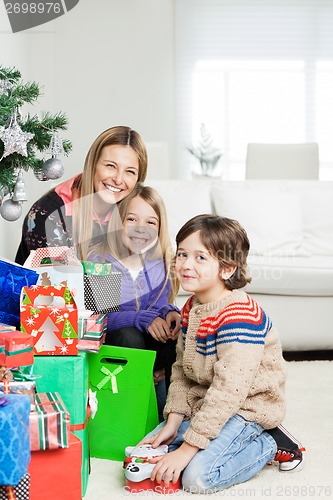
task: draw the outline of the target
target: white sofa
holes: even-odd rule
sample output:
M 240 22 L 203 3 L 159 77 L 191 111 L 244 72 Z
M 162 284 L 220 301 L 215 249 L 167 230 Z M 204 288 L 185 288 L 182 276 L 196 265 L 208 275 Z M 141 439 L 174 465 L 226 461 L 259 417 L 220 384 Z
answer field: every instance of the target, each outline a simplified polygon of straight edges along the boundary
M 202 213 L 215 213 L 239 220 L 247 231 L 251 244 L 249 266 L 253 282 L 246 288 L 266 311 L 279 330 L 284 351 L 298 351 L 329 350 L 333 349 L 333 182 L 309 180 L 262 180 L 228 181 L 202 179 L 204 180 L 152 180 L 146 182 L 157 189 L 164 199 L 166 205 L 171 236 L 173 240 L 179 228 L 192 216 Z M 187 296 L 186 291 L 180 291 L 176 301 L 181 307 Z

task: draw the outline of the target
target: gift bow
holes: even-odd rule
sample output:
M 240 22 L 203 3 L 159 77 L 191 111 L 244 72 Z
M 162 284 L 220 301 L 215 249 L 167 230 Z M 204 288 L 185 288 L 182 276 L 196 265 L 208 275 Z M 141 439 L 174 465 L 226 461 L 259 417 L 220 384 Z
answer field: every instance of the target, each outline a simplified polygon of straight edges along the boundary
M 99 383 L 97 386 L 97 389 L 100 390 L 107 382 L 111 381 L 111 389 L 114 394 L 118 393 L 117 383 L 116 379 L 116 375 L 117 375 L 123 370 L 122 366 L 119 366 L 112 372 L 105 367 L 103 366 L 100 370 L 102 373 L 106 375 Z

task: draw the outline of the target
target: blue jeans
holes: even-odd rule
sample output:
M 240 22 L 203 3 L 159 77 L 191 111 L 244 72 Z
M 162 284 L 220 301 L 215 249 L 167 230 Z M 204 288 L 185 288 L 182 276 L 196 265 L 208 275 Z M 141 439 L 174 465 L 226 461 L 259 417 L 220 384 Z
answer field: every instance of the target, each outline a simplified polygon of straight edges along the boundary
M 213 439 L 206 449 L 199 450 L 184 470 L 182 476 L 182 484 L 184 489 L 194 493 L 212 493 L 246 481 L 252 477 L 274 458 L 277 451 L 276 442 L 260 425 L 246 420 L 239 415 L 235 415 L 225 424 L 217 438 Z M 169 446 L 169 451 L 175 451 L 183 442 L 183 436 L 191 421 L 183 421 L 173 442 Z M 163 422 L 145 437 L 154 435 L 163 428 L 166 422 Z

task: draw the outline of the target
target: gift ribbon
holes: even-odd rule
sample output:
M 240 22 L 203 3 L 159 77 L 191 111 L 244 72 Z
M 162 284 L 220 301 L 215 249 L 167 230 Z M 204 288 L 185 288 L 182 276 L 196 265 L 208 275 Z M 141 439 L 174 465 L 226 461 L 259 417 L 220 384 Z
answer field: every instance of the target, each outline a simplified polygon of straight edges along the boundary
M 33 369 L 33 365 L 24 367 L 12 368 L 11 370 L 15 381 L 34 381 L 42 377 L 42 375 L 34 374 L 32 373 Z
M 111 389 L 114 394 L 118 393 L 117 383 L 116 379 L 116 375 L 117 375 L 123 370 L 122 366 L 119 366 L 112 372 L 105 367 L 104 366 L 99 370 L 106 375 L 99 383 L 97 386 L 97 389 L 100 390 L 106 383 L 110 381 L 111 383 Z
M 10 388 L 9 381 L 6 379 L 5 379 L 2 381 L 3 385 L 3 390 L 4 394 L 10 394 Z
M 17 499 L 15 491 L 13 486 L 5 486 L 5 489 L 7 497 L 8 500 L 15 500 Z
M 11 357 L 9 356 L 14 356 L 28 352 L 32 351 L 33 347 L 31 345 L 30 347 L 19 349 L 14 351 L 10 351 L 5 349 L 4 352 L 6 356 Z M 20 347 L 22 346 L 17 346 Z
M 90 414 L 90 408 L 88 405 L 86 413 L 86 421 L 81 424 L 71 424 L 70 426 L 70 430 L 73 431 L 79 431 L 85 429 L 86 425 L 88 422 Z

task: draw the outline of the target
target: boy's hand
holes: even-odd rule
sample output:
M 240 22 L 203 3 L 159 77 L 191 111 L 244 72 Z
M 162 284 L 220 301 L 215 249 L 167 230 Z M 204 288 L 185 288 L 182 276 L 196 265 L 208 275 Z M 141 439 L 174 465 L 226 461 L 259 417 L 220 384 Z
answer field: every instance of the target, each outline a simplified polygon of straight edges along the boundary
M 183 471 L 194 456 L 198 452 L 199 448 L 192 446 L 185 442 L 178 448 L 178 449 L 162 456 L 149 459 L 150 463 L 157 463 L 154 468 L 150 477 L 152 481 L 156 480 L 160 484 L 163 478 L 164 485 L 167 489 L 171 481 L 174 485 L 178 480 L 182 471 Z

